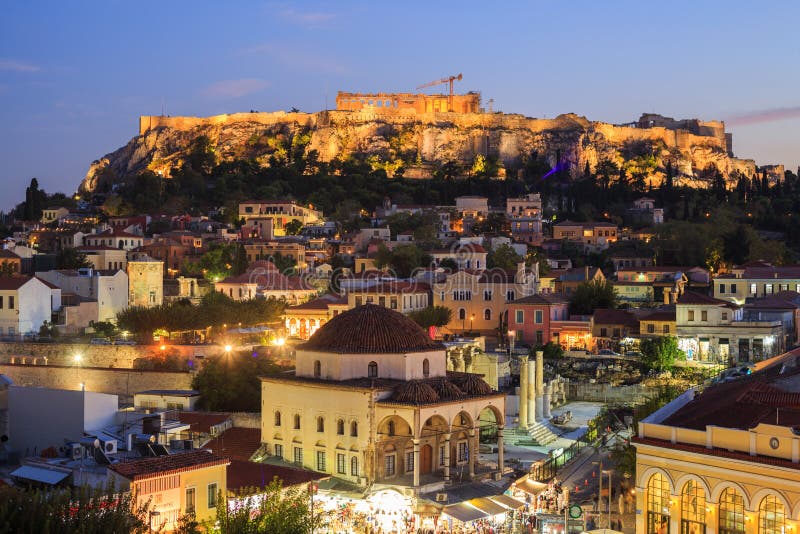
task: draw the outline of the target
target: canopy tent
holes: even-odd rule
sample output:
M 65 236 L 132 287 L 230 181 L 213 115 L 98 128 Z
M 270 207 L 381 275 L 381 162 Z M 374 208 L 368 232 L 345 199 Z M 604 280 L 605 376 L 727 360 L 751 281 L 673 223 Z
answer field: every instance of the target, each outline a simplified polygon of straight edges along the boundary
M 453 518 L 464 523 L 474 521 L 488 516 L 489 515 L 485 512 L 472 506 L 466 502 L 463 502 L 447 506 L 442 510 L 442 514 Z
M 495 516 L 506 512 L 506 508 L 485 497 L 481 497 L 472 499 L 466 502 L 474 507 L 484 511 L 487 516 Z
M 508 509 L 516 510 L 521 508 L 525 506 L 525 503 L 508 495 L 503 494 L 494 496 L 487 497 L 494 502 Z
M 516 488 L 529 494 L 535 497 L 544 492 L 548 488 L 547 484 L 535 481 L 529 478 L 525 478 L 524 480 L 517 481 L 515 484 Z

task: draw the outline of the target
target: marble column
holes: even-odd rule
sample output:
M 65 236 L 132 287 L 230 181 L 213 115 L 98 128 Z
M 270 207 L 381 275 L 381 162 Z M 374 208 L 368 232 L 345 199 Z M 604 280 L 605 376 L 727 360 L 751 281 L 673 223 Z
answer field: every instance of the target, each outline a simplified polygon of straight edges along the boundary
M 519 359 L 520 381 L 519 400 L 519 407 L 518 411 L 519 415 L 519 423 L 518 427 L 521 429 L 527 429 L 528 423 L 528 404 L 527 400 L 529 395 L 528 391 L 529 387 L 528 356 L 520 356 Z
M 498 468 L 501 476 L 503 475 L 504 469 L 504 426 L 498 426 L 497 436 L 498 456 Z
M 470 479 L 473 479 L 475 475 L 475 458 L 477 454 L 476 440 L 475 435 L 475 428 L 473 427 L 468 430 L 468 459 L 469 475 Z
M 528 418 L 529 426 L 536 422 L 536 368 L 537 363 L 529 361 L 528 365 L 529 369 L 528 376 L 528 397 L 527 401 L 528 407 Z
M 443 477 L 445 482 L 450 482 L 450 458 L 451 436 L 448 432 L 448 434 L 444 434 L 444 456 Z
M 542 404 L 543 418 L 548 419 L 551 417 L 550 404 L 552 388 L 552 384 L 547 384 L 544 389 L 544 393 L 542 399 Z
M 543 351 L 536 351 L 535 356 L 535 379 L 536 391 L 535 408 L 536 412 L 535 414 L 536 420 L 542 420 L 544 416 L 543 407 L 544 384 L 543 383 Z
M 420 467 L 419 463 L 420 457 L 420 439 L 413 439 L 413 459 L 414 463 L 413 468 L 413 486 L 417 488 L 420 484 Z

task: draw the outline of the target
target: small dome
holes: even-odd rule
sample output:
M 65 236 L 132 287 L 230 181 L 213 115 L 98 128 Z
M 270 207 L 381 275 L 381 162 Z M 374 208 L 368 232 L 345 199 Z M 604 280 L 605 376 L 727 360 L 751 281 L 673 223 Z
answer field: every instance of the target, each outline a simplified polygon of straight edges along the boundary
M 440 398 L 445 399 L 454 399 L 463 398 L 467 395 L 452 382 L 446 378 L 430 380 L 431 385 Z
M 440 343 L 432 340 L 423 329 L 405 315 L 382 306 L 367 304 L 347 311 L 336 316 L 316 331 L 306 343 L 299 345 L 298 349 L 305 350 L 346 354 L 362 353 L 371 354 L 398 354 L 414 352 L 443 351 L 445 347 Z
M 462 392 L 468 395 L 485 395 L 493 393 L 493 389 L 479 375 L 474 374 L 465 373 L 453 378 L 454 381 Z
M 423 380 L 410 380 L 399 385 L 395 388 L 392 394 L 392 400 L 402 402 L 420 404 L 435 402 L 439 400 L 439 396 L 433 388 Z

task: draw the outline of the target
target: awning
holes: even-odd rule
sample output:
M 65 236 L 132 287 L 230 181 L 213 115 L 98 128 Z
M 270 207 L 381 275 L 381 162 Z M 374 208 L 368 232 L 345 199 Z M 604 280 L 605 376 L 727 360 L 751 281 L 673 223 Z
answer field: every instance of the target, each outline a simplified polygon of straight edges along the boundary
M 465 523 L 481 519 L 488 516 L 488 514 L 464 502 L 446 506 L 442 511 L 442 515 L 447 515 L 457 520 Z
M 537 496 L 542 493 L 548 488 L 547 484 L 531 480 L 532 479 L 526 479 L 523 481 L 515 483 L 518 490 L 519 489 L 534 496 Z
M 467 503 L 485 512 L 489 516 L 493 516 L 505 513 L 506 512 L 506 508 L 485 497 L 470 499 Z
M 525 506 L 525 503 L 505 494 L 493 496 L 487 497 L 490 499 L 500 505 L 508 509 L 519 509 Z
M 34 466 L 24 465 L 14 471 L 10 474 L 12 477 L 37 482 L 53 485 L 57 484 L 69 476 L 69 473 Z

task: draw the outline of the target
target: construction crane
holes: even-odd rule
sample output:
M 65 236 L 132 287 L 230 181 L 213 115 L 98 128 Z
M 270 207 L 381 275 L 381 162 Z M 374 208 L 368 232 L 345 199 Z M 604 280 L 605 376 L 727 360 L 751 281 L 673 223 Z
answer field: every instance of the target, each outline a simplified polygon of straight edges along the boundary
M 421 85 L 416 88 L 418 90 L 442 84 L 449 84 L 448 111 L 453 111 L 453 97 L 454 93 L 453 88 L 453 81 L 460 81 L 463 79 L 463 75 L 460 72 L 458 75 L 446 77 L 438 80 L 434 81 Z

